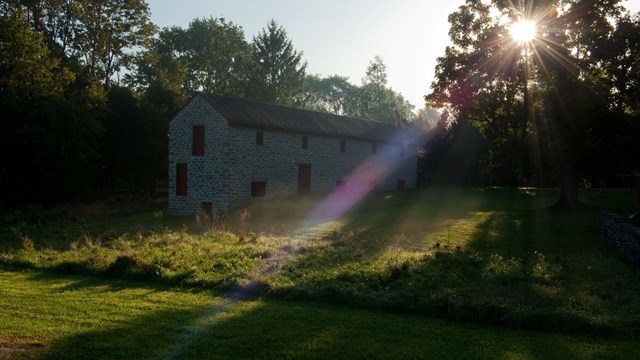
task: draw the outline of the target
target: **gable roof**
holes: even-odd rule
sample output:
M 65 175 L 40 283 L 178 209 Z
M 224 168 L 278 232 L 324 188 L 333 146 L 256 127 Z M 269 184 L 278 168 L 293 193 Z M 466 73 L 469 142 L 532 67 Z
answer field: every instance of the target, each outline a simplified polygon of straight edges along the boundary
M 237 98 L 199 93 L 205 100 L 225 118 L 230 126 L 258 128 L 262 129 L 317 135 L 353 138 L 385 142 L 390 140 L 398 130 L 394 125 L 362 119 L 342 116 L 290 107 L 264 103 Z

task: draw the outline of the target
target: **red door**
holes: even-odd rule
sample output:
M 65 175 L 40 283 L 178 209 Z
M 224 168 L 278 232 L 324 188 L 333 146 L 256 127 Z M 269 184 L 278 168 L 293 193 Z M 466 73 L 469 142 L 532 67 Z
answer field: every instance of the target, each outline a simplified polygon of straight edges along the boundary
M 298 164 L 298 193 L 302 195 L 306 195 L 310 193 L 311 187 L 311 164 Z

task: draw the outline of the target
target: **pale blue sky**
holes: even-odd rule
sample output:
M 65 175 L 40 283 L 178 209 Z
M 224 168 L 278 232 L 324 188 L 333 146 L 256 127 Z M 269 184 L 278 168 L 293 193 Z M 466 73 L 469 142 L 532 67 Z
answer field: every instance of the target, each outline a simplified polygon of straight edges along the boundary
M 448 39 L 449 25 L 446 18 L 465 0 L 289 0 L 147 0 L 152 12 L 152 21 L 161 27 L 174 26 L 187 27 L 192 19 L 200 17 L 222 17 L 243 27 L 246 36 L 249 41 L 272 19 L 284 27 L 297 50 L 302 51 L 308 63 L 308 73 L 317 73 L 325 76 L 335 74 L 347 76 L 353 84 L 360 84 L 369 61 L 380 54 L 388 68 L 389 85 L 396 91 L 400 92 L 418 109 L 424 105 L 422 98 L 428 91 L 433 76 L 436 58 L 443 55 Z M 640 11 L 640 0 L 630 0 L 625 3 L 634 12 Z

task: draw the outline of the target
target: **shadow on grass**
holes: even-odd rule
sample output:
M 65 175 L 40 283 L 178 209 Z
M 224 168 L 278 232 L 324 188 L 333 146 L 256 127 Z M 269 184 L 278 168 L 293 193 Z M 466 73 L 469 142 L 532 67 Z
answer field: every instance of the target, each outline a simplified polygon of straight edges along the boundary
M 494 190 L 449 190 L 445 191 L 387 195 L 384 199 L 376 198 L 364 202 L 344 222 L 341 234 L 326 238 L 327 244 L 292 259 L 276 277 L 273 295 L 293 299 L 304 299 L 415 313 L 456 320 L 504 325 L 519 328 L 626 338 L 640 335 L 639 305 L 633 299 L 640 296 L 640 286 L 636 272 L 618 259 L 614 252 L 596 238 L 591 228 L 595 211 L 566 214 L 544 211 L 554 197 L 543 191 L 498 189 Z M 443 230 L 455 234 L 443 241 Z M 400 239 L 398 233 L 415 234 Z
M 474 214 L 485 212 L 522 212 L 523 208 L 542 206 L 548 202 L 544 192 L 535 196 L 523 191 L 499 189 L 437 188 L 428 190 L 412 191 L 401 193 L 391 193 L 380 196 L 373 196 L 357 206 L 347 218 L 347 223 L 342 227 L 342 232 L 353 232 L 364 237 L 377 239 L 377 248 L 372 248 L 373 251 L 382 250 L 389 246 L 393 246 L 395 237 L 401 234 L 408 239 L 409 244 L 415 248 L 423 248 L 429 245 L 449 243 L 453 245 L 467 245 L 460 242 L 460 237 L 456 232 L 463 221 L 473 220 Z M 448 234 L 440 234 L 444 230 L 449 230 Z
M 569 337 L 492 328 L 484 326 L 464 325 L 410 316 L 404 316 L 308 303 L 298 303 L 258 300 L 223 303 L 206 308 L 199 307 L 157 310 L 98 328 L 92 328 L 54 340 L 42 357 L 60 359 L 90 358 L 95 359 L 119 359 L 128 358 L 151 359 L 283 358 L 401 358 L 480 359 L 509 357 L 583 359 L 607 357 L 624 358 L 626 354 L 633 354 L 635 343 L 623 341 L 608 342 L 604 340 Z M 86 284 L 90 287 L 112 287 L 109 282 L 96 281 L 92 279 Z M 37 281 L 46 281 L 47 275 Z
M 361 204 L 342 220 L 341 231 L 324 239 L 325 244 L 306 248 L 304 252 L 292 254 L 291 260 L 274 275 L 275 281 L 264 288 L 273 296 L 345 304 L 421 314 L 464 321 L 506 325 L 520 328 L 626 337 L 638 335 L 640 307 L 634 300 L 640 296 L 640 287 L 636 274 L 612 257 L 612 252 L 600 246 L 591 230 L 591 213 L 557 214 L 541 211 L 553 201 L 554 196 L 542 191 L 498 189 L 433 189 L 424 191 L 375 195 Z M 254 204 L 250 209 L 255 215 L 249 224 L 255 229 L 296 228 L 317 199 L 306 198 L 299 207 L 291 199 Z M 133 270 L 142 270 L 141 278 L 147 278 L 145 267 L 125 258 L 112 276 L 131 276 Z M 71 269 L 58 269 L 67 272 L 91 271 L 87 268 L 74 269 L 71 262 Z M 167 281 L 179 283 L 179 278 Z
M 608 343 L 602 340 L 577 339 L 472 326 L 458 326 L 442 322 L 374 313 L 355 313 L 350 310 L 309 305 L 261 303 L 243 305 L 229 313 L 214 314 L 208 320 L 196 312 L 180 311 L 163 311 L 135 319 L 123 326 L 109 330 L 92 331 L 62 339 L 54 344 L 46 358 L 74 359 L 79 358 L 106 359 L 139 358 L 176 359 L 279 358 L 399 358 L 480 359 L 510 357 L 576 359 L 600 358 L 607 355 L 618 358 L 632 358 L 633 343 Z M 195 329 L 193 323 L 200 323 Z
M 157 358 L 170 351 L 173 345 L 180 336 L 183 328 L 196 321 L 202 312 L 195 310 L 168 310 L 157 311 L 142 317 L 130 319 L 125 324 L 105 330 L 91 330 L 57 340 L 51 346 L 44 358 L 59 359 L 98 359 Z

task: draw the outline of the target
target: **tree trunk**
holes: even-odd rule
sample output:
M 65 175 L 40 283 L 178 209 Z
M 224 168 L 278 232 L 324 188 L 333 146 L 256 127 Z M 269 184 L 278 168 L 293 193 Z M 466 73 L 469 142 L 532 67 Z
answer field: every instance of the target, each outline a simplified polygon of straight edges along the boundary
M 573 211 L 578 210 L 584 206 L 578 198 L 578 178 L 576 166 L 573 162 L 569 162 L 561 168 L 560 191 L 560 198 L 554 206 L 554 209 L 566 211 Z

